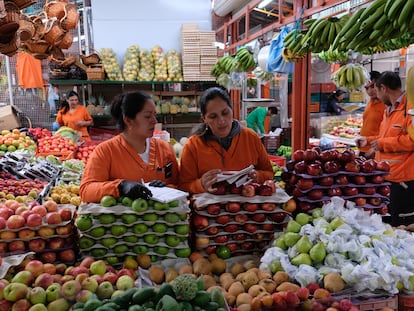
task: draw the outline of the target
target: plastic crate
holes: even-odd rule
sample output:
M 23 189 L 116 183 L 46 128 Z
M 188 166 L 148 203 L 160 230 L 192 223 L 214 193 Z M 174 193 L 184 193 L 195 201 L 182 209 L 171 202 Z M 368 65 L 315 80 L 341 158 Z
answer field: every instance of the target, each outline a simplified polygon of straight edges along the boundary
M 394 295 L 389 297 L 384 297 L 372 299 L 364 300 L 355 299 L 355 300 L 351 298 L 353 305 L 357 307 L 360 311 L 379 311 L 385 308 L 387 308 L 395 310 L 405 310 L 403 309 L 399 309 L 398 300 L 398 295 Z M 408 309 L 406 310 L 410 310 L 412 309 Z
M 60 159 L 61 160 L 65 160 L 74 159 L 75 153 L 75 151 L 68 151 L 66 152 L 55 152 L 41 153 L 37 152 L 36 155 L 36 157 L 46 157 L 50 155 L 52 155 Z
M 414 295 L 403 294 L 399 294 L 398 299 L 398 310 L 405 311 L 414 311 Z
M 286 158 L 279 156 L 272 155 L 268 155 L 269 159 L 276 164 L 281 167 L 285 166 L 286 164 Z

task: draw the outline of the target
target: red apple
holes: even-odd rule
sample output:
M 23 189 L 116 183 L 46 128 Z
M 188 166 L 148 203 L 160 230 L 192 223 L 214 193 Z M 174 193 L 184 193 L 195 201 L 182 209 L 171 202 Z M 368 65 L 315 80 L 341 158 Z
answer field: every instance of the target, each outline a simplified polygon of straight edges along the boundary
M 255 196 L 255 187 L 251 184 L 245 184 L 247 185 L 243 185 L 242 190 L 242 196 L 247 197 L 251 197 Z
M 255 248 L 255 243 L 251 241 L 246 241 L 241 244 L 241 249 L 246 250 L 251 250 Z
M 20 240 L 14 240 L 9 243 L 8 248 L 9 252 L 24 252 L 26 249 L 24 241 Z
M 270 216 L 273 221 L 277 223 L 282 223 L 286 217 L 287 214 L 284 212 L 275 212 L 277 213 L 272 213 Z
M 337 176 L 336 176 L 335 180 L 338 185 L 347 185 L 349 183 L 348 180 L 347 176 L 342 174 Z
M 59 213 L 61 217 L 62 221 L 68 221 L 72 219 L 72 210 L 69 208 L 63 208 L 59 210 Z
M 218 215 L 220 213 L 221 209 L 221 205 L 219 204 L 211 204 L 207 206 L 206 210 L 208 214 L 213 215 Z
M 316 163 L 311 163 L 313 164 L 309 164 L 307 168 L 307 174 L 313 176 L 318 176 L 322 174 L 322 168 L 320 164 Z
M 264 184 L 262 184 L 255 193 L 261 196 L 272 196 L 274 192 L 273 193 L 272 187 Z
M 376 167 L 376 169 L 382 171 L 389 172 L 390 168 L 390 164 L 386 161 L 382 160 L 383 161 L 378 161 Z
M 103 281 L 108 281 L 113 285 L 115 285 L 117 280 L 118 280 L 119 277 L 118 276 L 115 272 L 111 272 L 107 271 L 109 272 L 104 273 L 103 277 Z
M 306 190 L 311 189 L 314 185 L 314 183 L 312 179 L 306 178 L 302 178 L 298 181 L 297 186 L 300 190 Z
M 354 187 L 345 187 L 344 189 L 343 187 L 343 192 L 345 196 L 354 196 L 358 195 L 359 191 L 358 192 L 358 188 Z
M 308 163 L 312 163 L 316 160 L 317 160 L 319 156 L 318 152 L 312 149 L 306 149 L 304 152 L 303 157 L 304 161 Z
M 366 177 L 362 175 L 355 175 L 357 176 L 353 176 L 352 179 L 353 183 L 357 185 L 364 185 L 366 182 Z
M 36 236 L 36 232 L 34 230 L 28 229 L 22 229 L 18 231 L 18 236 L 20 239 L 27 240 L 34 238 Z
M 234 216 L 235 221 L 239 223 L 240 224 L 241 224 L 245 223 L 248 219 L 248 218 L 247 214 L 244 214 L 240 213 Z
M 239 230 L 239 225 L 237 224 L 229 224 L 224 227 L 224 231 L 231 233 L 233 233 Z
M 229 186 L 229 192 L 232 194 L 236 194 L 240 195 L 242 191 L 242 186 L 236 186 L 236 184 L 234 183 Z
M 0 209 L 0 217 L 4 218 L 6 221 L 10 216 L 14 215 L 14 210 L 8 207 L 3 207 L 1 208 Z
M 318 184 L 322 186 L 329 186 L 333 185 L 334 181 L 334 178 L 331 176 L 324 176 L 318 179 Z
M 382 202 L 382 199 L 378 197 L 371 197 L 373 198 L 369 198 L 368 202 L 370 202 L 368 203 L 375 206 L 379 206 Z
M 306 161 L 301 161 L 297 163 L 294 166 L 294 171 L 298 174 L 303 174 L 307 172 L 307 167 L 308 165 L 304 162 Z
M 265 211 L 273 211 L 277 208 L 276 203 L 275 203 L 266 202 L 261 204 L 261 209 Z
M 211 235 L 217 235 L 219 231 L 219 228 L 216 226 L 210 226 L 212 227 L 208 227 L 205 231 L 206 234 Z
M 304 196 L 304 193 L 297 187 L 295 187 L 292 192 L 292 195 L 295 197 L 300 197 Z
M 227 246 L 233 254 L 234 251 L 235 252 L 238 248 L 238 247 L 237 243 L 230 243 L 228 244 L 227 245 Z
M 250 233 L 254 233 L 258 230 L 257 225 L 250 223 L 246 223 L 245 225 L 244 223 L 243 230 L 244 230 Z
M 386 186 L 382 186 L 378 188 L 378 192 L 382 195 L 388 197 L 390 196 L 390 191 L 391 191 L 389 186 L 387 184 Z
M 358 206 L 364 206 L 366 203 L 366 198 L 359 197 L 359 198 L 354 199 L 354 201 L 357 207 Z
M 259 204 L 257 203 L 246 203 L 248 202 L 244 203 L 244 210 L 248 212 L 254 212 L 258 210 L 259 206 Z
M 59 256 L 59 260 L 63 262 L 70 263 L 74 263 L 76 258 L 75 257 L 75 253 L 73 249 L 65 249 L 67 250 L 60 251 L 58 255 Z
M 274 180 L 268 179 L 270 180 L 265 180 L 263 183 L 263 185 L 270 186 L 272 190 L 273 193 L 277 192 L 276 191 L 276 185 Z
M 28 243 L 28 247 L 30 251 L 37 252 L 43 251 L 46 247 L 46 241 L 40 238 L 35 239 L 31 240 Z
M 312 200 L 321 200 L 323 196 L 323 191 L 320 189 L 312 189 L 314 190 L 310 190 L 307 194 L 308 198 Z
M 327 189 L 327 195 L 331 197 L 336 196 L 341 196 L 342 194 L 341 188 L 335 187 Z
M 339 153 L 338 156 L 338 160 L 343 163 L 345 163 L 353 161 L 355 158 L 355 152 L 351 149 L 346 149 Z
M 353 160 L 354 161 L 347 162 L 344 167 L 345 171 L 356 173 L 360 172 L 361 168 L 357 161 Z
M 247 239 L 247 235 L 244 233 L 240 233 L 232 235 L 232 238 L 236 241 L 243 241 Z
M 36 213 L 33 213 L 27 217 L 26 222 L 27 226 L 32 227 L 36 227 L 42 225 L 43 219 L 44 218 L 40 215 Z
M 274 226 L 275 228 L 274 224 L 270 223 L 264 223 L 266 224 L 262 224 L 261 229 L 266 231 L 273 232 L 274 232 Z
M 238 213 L 241 209 L 240 203 L 238 202 L 228 202 L 225 206 L 225 210 L 230 213 Z
M 193 223 L 194 227 L 198 230 L 202 230 L 208 227 L 209 223 L 208 218 L 200 215 L 195 215 L 193 218 Z
M 329 174 L 336 173 L 340 170 L 340 165 L 335 161 L 328 161 L 323 164 L 323 168 L 324 172 Z
M 44 237 L 49 237 L 55 234 L 55 229 L 47 226 L 46 226 L 39 228 L 37 231 L 39 236 Z
M 266 219 L 266 214 L 262 213 L 257 213 L 255 214 L 251 217 L 253 221 L 260 223 L 264 222 Z
M 330 151 L 332 150 L 325 150 L 320 153 L 319 157 L 322 162 L 325 162 L 334 160 L 334 157 L 332 152 Z
M 228 183 L 224 181 L 225 182 L 219 182 L 214 184 L 212 187 L 214 190 L 212 192 L 213 194 L 218 195 L 223 195 L 227 193 L 227 191 Z
M 48 248 L 53 249 L 58 249 L 63 248 L 63 247 L 65 244 L 65 240 L 62 238 L 59 237 L 55 237 L 48 240 Z
M 300 150 L 295 150 L 293 153 L 292 159 L 297 162 L 302 161 L 303 161 L 304 157 L 304 150 L 302 150 L 298 149 Z
M 371 159 L 366 161 L 361 164 L 361 171 L 365 173 L 369 173 L 373 172 L 376 168 L 376 164 L 375 160 Z
M 375 184 L 379 184 L 383 183 L 385 179 L 384 180 L 384 176 L 380 175 L 374 175 L 376 176 L 372 176 L 370 179 L 371 182 Z
M 40 215 L 43 217 L 45 217 L 47 213 L 47 209 L 42 205 L 35 205 L 37 206 L 33 206 L 31 209 L 32 212 Z
M 8 228 L 11 229 L 17 229 L 23 227 L 25 224 L 25 220 L 23 216 L 19 215 L 12 215 L 7 219 L 6 223 Z
M 226 244 L 227 243 L 229 239 L 228 235 L 221 235 L 216 237 L 215 236 L 214 241 L 215 243 L 224 244 Z
M 376 188 L 371 186 L 367 186 L 369 187 L 364 187 L 360 188 L 360 192 L 363 194 L 368 195 L 372 195 L 376 193 Z
M 223 225 L 227 224 L 231 219 L 232 218 L 228 215 L 221 215 L 217 217 L 216 220 L 217 223 Z
M 30 271 L 34 277 L 36 277 L 42 273 L 44 272 L 44 264 L 39 260 L 33 259 L 28 262 L 27 262 L 25 266 L 25 270 Z
M 5 229 L 7 225 L 6 220 L 2 217 L 0 217 L 0 230 Z
M 204 250 L 206 253 L 208 255 L 215 253 L 217 248 L 217 245 L 211 245 L 207 246 Z
M 54 201 L 50 199 L 50 200 L 45 201 L 43 204 L 43 205 L 47 210 L 49 212 L 56 212 L 58 209 L 58 204 Z
M 57 212 L 48 212 L 46 215 L 46 222 L 49 224 L 60 224 L 62 222 L 61 215 Z
M 63 226 L 59 226 L 55 228 L 57 234 L 62 236 L 71 234 L 73 230 L 73 224 L 71 223 L 69 223 Z

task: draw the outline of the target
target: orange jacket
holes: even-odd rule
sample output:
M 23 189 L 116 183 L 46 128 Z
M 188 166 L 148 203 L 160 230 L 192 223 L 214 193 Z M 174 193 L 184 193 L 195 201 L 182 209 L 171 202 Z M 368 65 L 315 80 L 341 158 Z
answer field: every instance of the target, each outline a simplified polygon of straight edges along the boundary
M 379 100 L 370 99 L 367 105 L 363 114 L 363 122 L 360 133 L 361 136 L 366 136 L 366 137 L 378 135 L 381 122 L 383 118 L 384 112 L 386 105 Z M 358 149 L 363 152 L 367 152 L 370 148 L 369 145 Z
M 82 105 L 78 104 L 75 111 L 71 114 L 69 111 L 62 115 L 62 109 L 58 111 L 57 117 L 56 118 L 56 122 L 62 126 L 66 126 L 71 128 L 79 132 L 81 132 L 81 136 L 80 141 L 85 141 L 90 140 L 89 134 L 86 126 L 81 127 L 76 124 L 80 121 L 92 121 L 92 118 L 87 109 Z
M 412 125 L 412 117 L 407 112 L 408 109 L 406 95 L 404 94 L 403 98 L 395 110 L 390 113 L 386 109 L 380 128 L 379 136 L 372 136 L 367 138 L 369 144 L 376 139 L 378 140 L 378 151 L 375 158 L 377 161 L 384 160 L 388 161 L 390 164 L 390 174 L 384 177 L 388 180 L 394 182 L 410 181 L 414 180 L 414 142 L 408 134 L 406 129 Z
M 274 176 L 271 164 L 266 151 L 258 136 L 253 130 L 246 128 L 242 128 L 241 132 L 233 138 L 230 148 L 226 151 L 215 141 L 205 141 L 202 137 L 195 135 L 191 136 L 187 141 L 184 146 L 181 159 L 179 188 L 192 194 L 201 193 L 206 191 L 201 183 L 201 176 L 208 171 L 212 169 L 231 170 L 241 170 L 252 164 L 257 171 L 257 181 L 262 182 L 268 179 L 273 179 Z
M 178 164 L 172 147 L 166 142 L 160 139 L 150 138 L 149 160 L 149 164 L 146 164 L 139 155 L 124 139 L 121 135 L 117 135 L 109 140 L 101 143 L 94 150 L 89 158 L 82 177 L 80 188 L 80 195 L 83 202 L 99 202 L 104 195 L 111 195 L 118 198 L 120 195 L 118 188 L 119 183 L 123 180 L 129 180 L 139 182 L 143 179 L 146 183 L 153 180 L 161 180 L 167 183 L 176 185 L 178 181 Z M 169 170 L 167 164 L 170 166 L 170 177 L 164 176 Z

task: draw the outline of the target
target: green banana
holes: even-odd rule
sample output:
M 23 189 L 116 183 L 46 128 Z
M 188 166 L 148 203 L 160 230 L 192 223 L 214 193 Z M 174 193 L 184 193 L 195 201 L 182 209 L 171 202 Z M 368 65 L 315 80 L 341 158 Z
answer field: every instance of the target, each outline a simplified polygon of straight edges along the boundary
M 381 7 L 385 7 L 387 0 L 377 0 L 373 2 L 372 3 L 372 4 L 366 8 L 364 12 L 360 15 L 361 20 L 364 20 L 375 14 L 380 8 Z
M 373 27 L 374 30 L 382 30 L 384 28 L 388 21 L 388 18 L 384 11 L 383 15 L 376 21 Z
M 330 28 L 328 36 L 327 44 L 328 48 L 329 48 L 329 47 L 333 42 L 337 33 L 336 30 L 336 24 L 338 23 L 331 22 L 330 24 Z
M 402 9 L 398 18 L 398 22 L 399 26 L 406 25 L 410 24 L 406 21 L 409 21 L 411 17 L 412 18 L 414 11 L 414 0 L 407 0 L 407 1 Z
M 392 21 L 396 20 L 398 21 L 397 17 L 398 15 L 401 11 L 403 7 L 406 2 L 406 0 L 395 0 L 394 2 L 387 13 L 388 18 Z
M 377 11 L 366 19 L 361 22 L 360 25 L 360 30 L 364 30 L 375 24 L 383 15 L 384 11 L 384 6 L 383 5 L 379 7 L 378 7 Z M 362 17 L 361 18 L 362 20 Z

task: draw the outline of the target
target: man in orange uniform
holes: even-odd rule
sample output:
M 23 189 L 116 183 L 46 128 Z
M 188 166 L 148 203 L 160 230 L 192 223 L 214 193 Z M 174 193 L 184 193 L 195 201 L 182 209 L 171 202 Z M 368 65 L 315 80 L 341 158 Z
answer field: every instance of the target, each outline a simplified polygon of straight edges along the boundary
M 363 116 L 363 120 L 362 127 L 360 133 L 361 136 L 374 136 L 378 135 L 381 122 L 383 118 L 384 112 L 386 107 L 385 104 L 378 99 L 375 86 L 376 81 L 380 75 L 380 72 L 376 71 L 372 71 L 370 74 L 370 80 L 365 86 L 366 91 L 370 99 L 365 109 Z M 367 158 L 373 158 L 374 154 L 368 152 L 370 148 L 368 145 L 364 147 L 359 149 L 361 155 Z
M 414 223 L 414 142 L 407 132 L 407 128 L 412 126 L 412 118 L 407 112 L 409 106 L 405 93 L 402 89 L 401 79 L 395 72 L 387 71 L 382 73 L 375 83 L 378 98 L 385 103 L 386 108 L 383 120 L 380 126 L 380 130 L 379 135 L 368 137 L 362 136 L 357 139 L 357 145 L 360 147 L 370 146 L 370 150 L 376 153 L 375 158 L 378 162 L 384 160 L 389 162 L 390 166 L 390 174 L 385 176 L 386 180 L 391 182 L 390 205 L 391 225 L 396 226 Z

